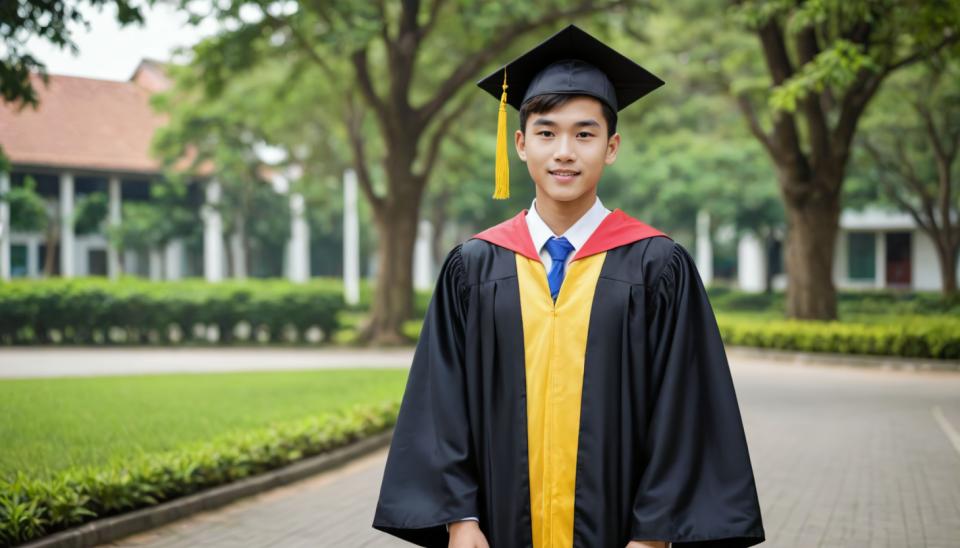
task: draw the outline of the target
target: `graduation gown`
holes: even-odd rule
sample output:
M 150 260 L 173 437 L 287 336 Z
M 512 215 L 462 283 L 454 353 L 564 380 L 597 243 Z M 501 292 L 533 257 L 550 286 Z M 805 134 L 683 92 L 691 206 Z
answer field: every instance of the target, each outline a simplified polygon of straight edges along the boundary
M 762 543 L 764 535 L 755 483 L 735 392 L 716 321 L 694 263 L 687 250 L 659 231 L 617 210 L 608 215 L 571 261 L 555 303 L 551 298 L 544 269 L 521 213 L 454 248 L 445 260 L 422 327 L 390 447 L 372 527 L 422 546 L 446 547 L 449 539 L 445 524 L 474 515 L 492 548 L 623 548 L 631 539 L 671 541 L 675 547 L 744 547 Z

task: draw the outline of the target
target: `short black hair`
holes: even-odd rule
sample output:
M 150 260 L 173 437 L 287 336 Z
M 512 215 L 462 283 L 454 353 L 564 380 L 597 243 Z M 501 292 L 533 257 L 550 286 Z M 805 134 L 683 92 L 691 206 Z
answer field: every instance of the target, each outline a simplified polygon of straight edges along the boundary
M 606 103 L 588 95 L 566 94 L 554 93 L 556 94 L 544 94 L 533 97 L 523 104 L 520 109 L 520 126 L 521 130 L 525 135 L 525 126 L 529 115 L 549 112 L 565 104 L 572 99 L 579 97 L 588 97 L 598 101 L 602 107 L 602 111 L 608 127 L 608 138 L 613 136 L 616 132 L 617 118 L 617 113 Z

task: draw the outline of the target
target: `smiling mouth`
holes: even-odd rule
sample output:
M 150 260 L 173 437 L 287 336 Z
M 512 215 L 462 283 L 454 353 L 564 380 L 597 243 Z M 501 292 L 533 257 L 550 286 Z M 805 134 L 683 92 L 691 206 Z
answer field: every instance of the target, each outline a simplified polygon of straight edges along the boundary
M 553 175 L 563 177 L 567 177 L 579 175 L 580 173 L 579 171 L 563 170 L 549 170 L 548 172 Z

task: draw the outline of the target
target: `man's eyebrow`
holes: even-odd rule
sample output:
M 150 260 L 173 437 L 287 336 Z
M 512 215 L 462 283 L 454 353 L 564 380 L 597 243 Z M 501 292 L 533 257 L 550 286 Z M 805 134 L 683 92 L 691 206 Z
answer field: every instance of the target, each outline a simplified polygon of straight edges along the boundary
M 556 126 L 557 124 L 551 120 L 546 118 L 538 118 L 532 122 L 532 125 L 551 126 Z
M 594 119 L 589 119 L 576 122 L 574 124 L 575 127 L 601 127 L 600 123 Z M 557 126 L 556 122 L 546 118 L 538 118 L 532 122 L 532 125 L 537 126 Z

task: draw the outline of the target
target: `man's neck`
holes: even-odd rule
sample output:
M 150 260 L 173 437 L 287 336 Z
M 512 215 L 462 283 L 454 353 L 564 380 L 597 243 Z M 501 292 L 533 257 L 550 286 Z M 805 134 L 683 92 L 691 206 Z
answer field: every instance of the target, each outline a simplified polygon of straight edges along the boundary
M 596 200 L 596 192 L 590 192 L 573 201 L 563 202 L 547 199 L 542 199 L 538 194 L 535 205 L 537 213 L 555 235 L 562 235 L 585 214 L 594 204 Z

